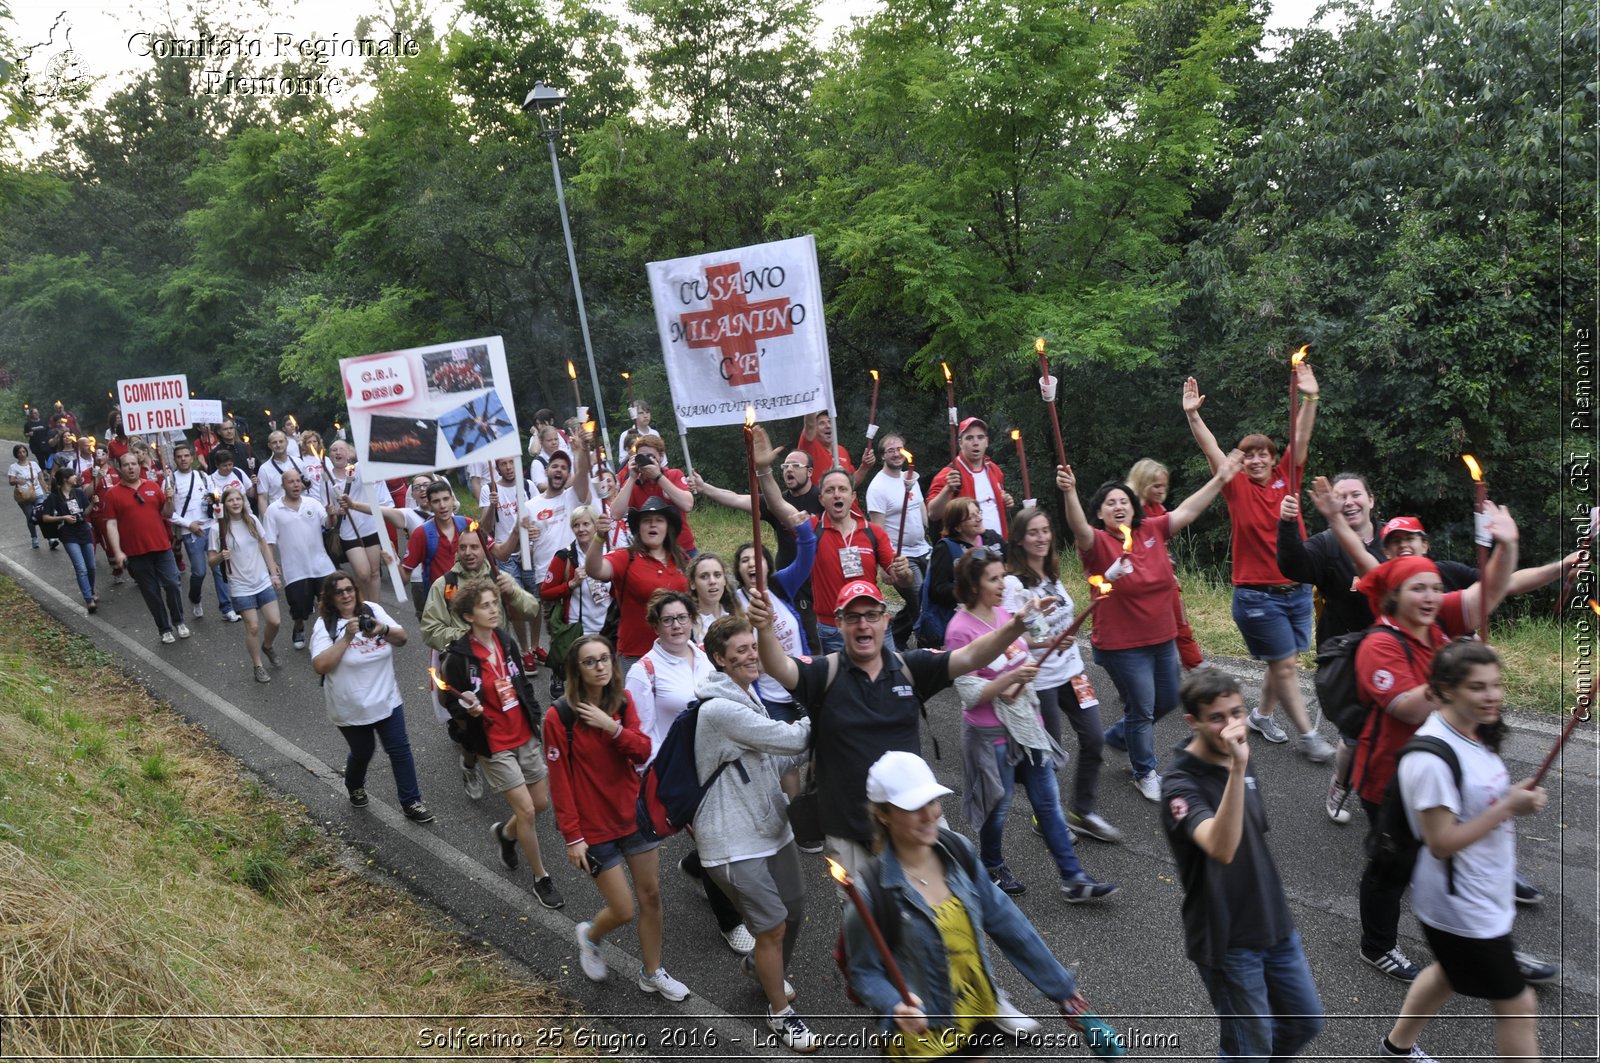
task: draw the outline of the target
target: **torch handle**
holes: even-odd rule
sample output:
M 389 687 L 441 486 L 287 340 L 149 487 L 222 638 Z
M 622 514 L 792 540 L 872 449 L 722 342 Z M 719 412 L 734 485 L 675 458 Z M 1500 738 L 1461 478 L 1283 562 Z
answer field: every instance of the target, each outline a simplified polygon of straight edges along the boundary
M 1571 715 L 1567 724 L 1532 778 L 1532 786 L 1538 787 L 1551 767 L 1557 755 L 1572 733 L 1578 723 L 1583 719 L 1575 710 Z
M 847 879 L 841 884 L 853 903 L 883 962 L 885 973 L 900 995 L 903 1003 L 910 1007 L 917 1006 L 895 959 L 884 938 L 881 930 L 866 905 L 854 881 Z

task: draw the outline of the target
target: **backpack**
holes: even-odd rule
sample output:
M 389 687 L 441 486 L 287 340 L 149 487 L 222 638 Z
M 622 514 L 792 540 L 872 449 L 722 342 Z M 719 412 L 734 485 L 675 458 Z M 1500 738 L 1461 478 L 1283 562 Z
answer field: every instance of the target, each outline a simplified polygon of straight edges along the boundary
M 573 592 L 569 590 L 566 596 L 553 600 L 548 624 L 549 638 L 548 660 L 553 670 L 561 666 L 567 652 L 583 633 L 582 622 L 569 622 L 564 618 Z M 577 557 L 575 545 L 557 553 L 556 560 L 564 559 L 572 566 L 574 579 L 581 570 L 581 560 Z
M 856 884 L 865 899 L 872 917 L 882 933 L 885 945 L 892 956 L 899 942 L 901 916 L 887 890 L 882 887 L 879 877 L 879 859 L 875 858 L 861 868 L 856 878 Z M 939 842 L 955 856 L 956 862 L 976 882 L 981 882 L 975 852 L 967 839 L 945 826 L 939 829 Z M 863 1007 L 868 1006 L 855 990 L 849 974 L 849 957 L 843 926 L 835 940 L 833 958 L 844 982 L 845 995 L 850 1002 Z
M 742 783 L 749 785 L 750 779 L 742 761 L 737 758 L 720 763 L 704 782 L 700 782 L 696 766 L 695 749 L 700 702 L 697 698 L 674 719 L 652 761 L 641 778 L 640 792 L 636 804 L 636 817 L 640 832 L 648 839 L 665 838 L 690 825 L 710 788 L 729 766 L 736 767 Z
M 1355 662 L 1358 648 L 1363 639 L 1375 632 L 1386 631 L 1400 642 L 1410 663 L 1414 663 L 1412 647 L 1403 633 L 1388 625 L 1376 624 L 1364 630 L 1346 633 L 1325 641 L 1318 647 L 1314 680 L 1316 693 L 1324 715 L 1335 725 L 1342 737 L 1358 739 L 1372 709 L 1360 699 Z
M 430 518 L 423 526 L 425 539 L 424 561 L 421 569 L 423 573 L 422 582 L 425 595 L 435 580 L 431 575 L 432 564 L 439 545 L 439 533 L 436 520 Z M 470 522 L 464 516 L 456 515 L 453 519 L 455 524 L 457 537 L 468 528 Z
M 954 608 L 932 602 L 929 596 L 931 581 L 924 577 L 920 593 L 920 611 L 914 630 L 920 648 L 938 648 L 943 646 L 947 627 L 955 612 Z M 966 548 L 946 537 L 939 540 L 939 545 L 949 551 L 953 562 L 958 561 L 966 552 Z
M 1452 779 L 1459 793 L 1462 782 L 1462 770 L 1455 752 L 1444 739 L 1434 736 L 1416 736 L 1406 743 L 1397 754 L 1395 775 L 1390 780 L 1366 845 L 1367 853 L 1378 876 L 1390 881 L 1410 879 L 1422 842 L 1412 831 L 1406 818 L 1399 774 L 1399 763 L 1409 754 L 1421 752 L 1430 753 L 1444 761 L 1451 771 Z M 1455 895 L 1453 857 L 1444 860 L 1448 894 Z

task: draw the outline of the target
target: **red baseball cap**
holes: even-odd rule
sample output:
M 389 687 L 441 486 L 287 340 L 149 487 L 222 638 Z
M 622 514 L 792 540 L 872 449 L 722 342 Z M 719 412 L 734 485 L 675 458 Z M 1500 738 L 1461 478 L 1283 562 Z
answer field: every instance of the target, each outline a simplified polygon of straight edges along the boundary
M 989 425 L 982 419 L 975 416 L 969 416 L 959 422 L 958 429 L 958 437 L 965 434 L 968 429 L 975 424 L 983 427 L 987 434 Z
M 836 601 L 836 610 L 842 610 L 856 599 L 865 597 L 881 604 L 885 604 L 885 600 L 876 583 L 862 579 L 858 579 L 845 584 L 840 591 Z
M 1415 517 L 1405 516 L 1392 518 L 1383 525 L 1380 537 L 1380 543 L 1386 541 L 1392 534 L 1409 534 L 1426 535 L 1425 529 L 1419 519 Z

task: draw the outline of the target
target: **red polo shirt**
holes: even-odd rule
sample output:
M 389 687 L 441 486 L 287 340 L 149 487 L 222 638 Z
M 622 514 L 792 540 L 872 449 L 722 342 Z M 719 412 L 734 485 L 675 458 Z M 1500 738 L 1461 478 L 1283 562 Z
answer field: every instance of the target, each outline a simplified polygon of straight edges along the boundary
M 1096 649 L 1115 650 L 1157 645 L 1176 638 L 1177 632 L 1172 597 L 1175 578 L 1167 547 L 1171 516 L 1164 515 L 1145 518 L 1133 531 L 1134 538 L 1130 559 L 1134 571 L 1115 581 L 1110 596 L 1095 607 L 1092 623 L 1092 644 Z M 1122 556 L 1122 537 L 1096 528 L 1091 549 L 1079 553 L 1086 574 L 1103 573 Z M 1091 600 L 1100 595 L 1091 589 Z
M 807 440 L 803 433 L 794 448 L 808 454 L 812 461 L 812 476 L 814 480 L 836 464 L 842 467 L 853 475 L 856 470 L 850 455 L 843 448 L 836 445 L 834 455 L 830 455 L 828 447 L 819 440 Z
M 132 489 L 119 482 L 103 494 L 106 520 L 117 520 L 119 540 L 122 552 L 130 557 L 172 549 L 169 525 L 161 510 L 167 501 L 159 483 L 142 478 Z
M 811 573 L 815 614 L 819 623 L 833 628 L 838 595 L 846 583 L 860 578 L 876 584 L 880 567 L 886 569 L 893 563 L 893 542 L 881 526 L 856 518 L 853 533 L 847 539 L 833 524 L 828 516 L 814 519 L 818 539 L 815 562 Z M 851 551 L 859 556 L 860 575 L 844 575 L 844 551 Z
M 1281 501 L 1290 491 L 1291 452 L 1284 455 L 1264 484 L 1256 483 L 1241 471 L 1224 485 L 1221 492 L 1229 510 L 1231 529 L 1232 585 L 1286 585 L 1296 582 L 1285 577 L 1277 566 L 1276 553 L 1277 530 Z M 1305 528 L 1302 517 L 1299 522 L 1300 537 L 1305 538 Z

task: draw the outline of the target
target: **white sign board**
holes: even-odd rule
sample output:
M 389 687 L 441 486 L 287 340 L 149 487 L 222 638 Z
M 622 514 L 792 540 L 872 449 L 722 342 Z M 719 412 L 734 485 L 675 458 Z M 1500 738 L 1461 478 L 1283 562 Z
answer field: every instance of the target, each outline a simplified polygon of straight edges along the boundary
M 203 424 L 219 425 L 223 419 L 223 404 L 221 400 L 207 400 L 191 399 L 188 404 L 191 423 L 196 425 Z
M 188 428 L 191 422 L 188 406 L 190 402 L 186 374 L 169 375 L 123 380 L 117 382 L 118 403 L 121 413 L 124 432 L 134 435 L 144 435 Z
M 814 240 L 807 236 L 732 250 L 648 264 L 647 270 L 676 418 L 681 428 L 744 423 L 746 406 L 753 405 L 762 421 L 833 409 L 830 366 Z
M 341 381 L 350 415 L 350 437 L 355 446 L 363 480 L 373 481 L 519 456 L 521 450 L 502 338 L 495 336 L 340 360 Z

